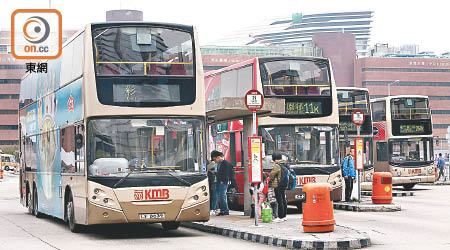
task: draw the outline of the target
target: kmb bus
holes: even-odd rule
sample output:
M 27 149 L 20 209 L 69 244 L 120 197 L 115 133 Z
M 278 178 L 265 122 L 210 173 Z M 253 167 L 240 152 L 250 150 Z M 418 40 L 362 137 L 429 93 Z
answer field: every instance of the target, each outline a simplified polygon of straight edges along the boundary
M 20 96 L 20 194 L 21 202 L 30 212 L 38 217 L 45 214 L 65 220 L 73 232 L 79 231 L 82 225 L 117 223 L 162 223 L 162 227 L 168 230 L 178 228 L 181 221 L 205 221 L 209 219 L 209 194 L 206 170 L 205 106 L 202 62 L 195 27 L 173 24 L 138 22 L 108 23 L 89 24 L 64 44 L 61 58 L 48 61 L 48 74 L 29 74 L 22 78 Z
M 337 91 L 339 107 L 339 134 L 340 156 L 341 162 L 350 151 L 350 148 L 354 148 L 354 142 L 357 137 L 357 126 L 352 121 L 351 116 L 354 110 L 362 111 L 365 117 L 364 123 L 360 127 L 360 137 L 364 139 L 364 170 L 360 170 L 361 186 L 361 190 L 371 190 L 372 180 L 372 176 L 374 171 L 373 158 L 373 143 L 372 120 L 372 114 L 370 104 L 370 98 L 368 89 L 364 88 L 344 87 L 338 87 Z
M 389 172 L 393 175 L 392 185 L 403 185 L 404 189 L 409 190 L 413 188 L 415 184 L 420 183 L 435 182 L 435 169 L 433 166 L 433 143 L 431 113 L 429 106 L 429 100 L 427 96 L 411 95 L 402 95 L 375 99 L 371 100 L 373 114 L 374 130 L 374 139 L 376 144 L 375 171 L 377 172 L 384 171 Z
M 321 58 L 283 57 L 262 57 L 240 63 L 218 70 L 206 73 L 205 78 L 207 100 L 214 100 L 224 97 L 243 97 L 249 89 L 256 89 L 263 93 L 265 98 L 282 98 L 285 102 L 285 114 L 269 117 L 258 118 L 258 133 L 263 139 L 263 170 L 269 173 L 274 164 L 271 160 L 271 154 L 275 151 L 280 151 L 297 175 L 297 189 L 287 192 L 288 203 L 296 205 L 301 208 L 303 198 L 302 185 L 311 182 L 319 182 L 330 183 L 333 189 L 332 194 L 332 200 L 340 200 L 342 191 L 342 179 L 339 161 L 338 128 L 339 123 L 337 94 L 329 60 Z M 244 202 L 244 169 L 242 163 L 242 127 L 242 123 L 238 121 L 217 125 L 217 134 L 209 147 L 223 150 L 229 161 L 236 166 L 237 192 L 230 195 L 230 203 L 235 206 L 241 206 Z M 255 76 L 257 81 L 252 81 Z

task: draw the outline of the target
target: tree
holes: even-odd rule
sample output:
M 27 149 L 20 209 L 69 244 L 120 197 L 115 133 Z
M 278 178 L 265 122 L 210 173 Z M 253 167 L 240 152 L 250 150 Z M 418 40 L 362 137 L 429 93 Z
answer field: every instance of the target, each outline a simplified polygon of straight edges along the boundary
M 17 146 L 10 146 L 12 147 L 8 147 L 2 148 L 3 154 L 10 154 L 15 156 L 16 161 L 19 161 L 19 147 Z

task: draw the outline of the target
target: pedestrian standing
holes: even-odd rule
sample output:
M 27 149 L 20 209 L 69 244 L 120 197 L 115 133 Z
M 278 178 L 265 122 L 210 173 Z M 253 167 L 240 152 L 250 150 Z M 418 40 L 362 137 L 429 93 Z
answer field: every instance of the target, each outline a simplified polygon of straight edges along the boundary
M 353 156 L 354 152 L 354 149 L 351 149 L 350 153 L 344 158 L 343 163 L 343 174 L 345 182 L 345 201 L 347 202 L 351 202 L 351 197 L 353 186 L 353 182 L 356 176 L 356 172 L 354 166 L 354 160 Z
M 278 206 L 278 218 L 280 218 L 280 220 L 286 221 L 287 208 L 287 204 L 285 192 L 285 187 L 281 187 L 277 184 L 279 184 L 282 177 L 282 168 L 279 164 L 279 163 L 283 163 L 282 161 L 282 157 L 281 153 L 277 152 L 273 152 L 272 156 L 272 160 L 275 162 L 274 166 L 270 174 L 269 173 L 269 177 L 272 181 L 272 188 L 274 188 L 275 196 Z M 283 178 L 287 178 L 284 175 Z
M 229 185 L 232 185 L 232 187 L 237 189 L 237 186 L 232 165 L 225 160 L 224 159 L 224 155 L 220 152 L 215 150 L 211 152 L 211 157 L 215 164 L 214 169 L 215 167 L 215 200 L 219 201 L 220 212 L 217 214 L 218 216 L 229 215 L 229 210 L 228 206 L 226 193 Z M 211 210 L 216 210 L 216 204 L 211 204 Z
M 215 214 L 216 210 L 217 202 L 217 196 L 215 188 L 215 162 L 211 160 L 211 161 L 207 166 L 208 172 L 207 170 L 209 188 L 210 198 L 211 196 L 210 209 L 212 214 Z
M 437 167 L 439 170 L 439 175 L 437 179 L 438 181 L 442 176 L 444 177 L 444 181 L 446 181 L 446 177 L 444 173 L 445 161 L 442 156 L 442 153 L 439 153 L 439 157 L 437 163 Z

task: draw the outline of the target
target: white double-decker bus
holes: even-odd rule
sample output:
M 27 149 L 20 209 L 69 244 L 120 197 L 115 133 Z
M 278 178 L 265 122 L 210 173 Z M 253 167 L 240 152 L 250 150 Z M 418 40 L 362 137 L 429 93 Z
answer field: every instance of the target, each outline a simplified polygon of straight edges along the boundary
M 392 181 L 393 185 L 401 185 L 408 190 L 413 188 L 415 184 L 420 183 L 435 182 L 435 169 L 433 165 L 433 143 L 431 113 L 429 106 L 429 100 L 427 96 L 411 95 L 402 95 L 375 99 L 371 100 L 373 114 L 374 138 L 376 151 L 375 164 L 375 172 L 383 171 L 390 172 L 393 177 Z
M 20 187 L 21 203 L 28 208 L 29 213 L 39 216 L 45 214 L 65 220 L 73 232 L 77 232 L 85 225 L 115 223 L 161 223 L 164 229 L 177 229 L 181 221 L 204 221 L 209 219 L 209 194 L 206 170 L 205 106 L 202 62 L 195 28 L 191 26 L 171 24 L 139 22 L 111 22 L 90 24 L 64 44 L 61 58 L 48 60 L 48 74 L 28 74 L 22 79 L 20 95 L 20 150 L 21 154 Z
M 339 122 L 337 92 L 329 60 L 325 58 L 299 57 L 260 57 L 205 74 L 206 96 L 208 101 L 226 97 L 243 97 L 248 90 L 255 89 L 259 90 L 266 99 L 272 98 L 283 99 L 285 103 L 285 113 L 273 116 L 258 118 L 258 135 L 262 136 L 263 148 L 263 167 L 265 172 L 269 172 L 273 166 L 271 156 L 274 151 L 279 151 L 284 155 L 285 159 L 297 176 L 297 188 L 286 192 L 288 204 L 296 205 L 301 210 L 304 193 L 302 189 L 303 185 L 310 182 L 330 183 L 332 187 L 332 200 L 340 200 L 342 191 L 342 177 L 339 162 L 338 128 Z M 242 163 L 242 132 L 242 124 L 238 121 L 217 125 L 218 135 L 212 139 L 212 147 L 223 151 L 227 160 L 236 165 L 236 178 L 238 186 L 237 192 L 230 195 L 230 204 L 237 206 L 244 204 L 244 169 Z

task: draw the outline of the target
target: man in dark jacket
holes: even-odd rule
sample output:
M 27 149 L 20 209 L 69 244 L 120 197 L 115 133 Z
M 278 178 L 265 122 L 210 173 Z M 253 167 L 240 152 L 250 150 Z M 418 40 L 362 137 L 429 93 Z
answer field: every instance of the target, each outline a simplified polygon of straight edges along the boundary
M 218 216 L 229 215 L 229 208 L 228 208 L 226 192 L 230 183 L 235 188 L 237 188 L 236 182 L 234 174 L 233 166 L 224 159 L 224 155 L 220 152 L 215 150 L 211 152 L 211 158 L 215 163 L 215 167 L 214 165 L 215 171 L 215 195 L 216 197 L 211 200 L 219 200 L 220 214 L 219 212 Z M 215 204 L 211 204 L 211 210 L 215 210 Z

